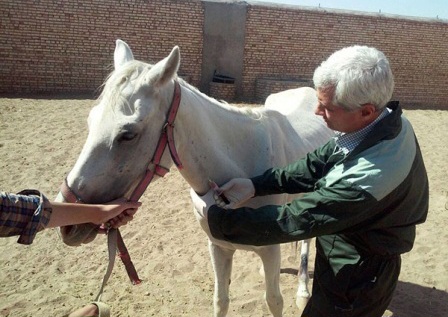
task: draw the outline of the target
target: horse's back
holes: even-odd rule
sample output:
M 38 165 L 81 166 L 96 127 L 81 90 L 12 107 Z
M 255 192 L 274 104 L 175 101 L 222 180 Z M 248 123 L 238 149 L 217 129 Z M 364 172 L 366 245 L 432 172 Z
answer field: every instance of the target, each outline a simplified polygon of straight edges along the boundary
M 302 87 L 300 88 L 290 89 L 269 95 L 266 100 L 264 106 L 268 109 L 275 110 L 281 113 L 286 116 L 288 116 L 298 111 L 301 111 L 313 113 L 314 109 L 317 104 L 317 99 L 316 92 L 313 88 L 309 87 Z
M 272 94 L 267 98 L 264 106 L 268 110 L 273 110 L 279 112 L 288 122 L 287 126 L 291 127 L 295 131 L 295 135 L 285 130 L 289 138 L 295 139 L 296 143 L 296 148 L 302 153 L 311 151 L 327 142 L 334 134 L 332 130 L 328 128 L 322 117 L 316 115 L 315 111 L 318 101 L 316 91 L 310 87 L 302 87 L 300 88 L 286 90 L 278 93 Z M 291 147 L 293 142 L 288 143 Z

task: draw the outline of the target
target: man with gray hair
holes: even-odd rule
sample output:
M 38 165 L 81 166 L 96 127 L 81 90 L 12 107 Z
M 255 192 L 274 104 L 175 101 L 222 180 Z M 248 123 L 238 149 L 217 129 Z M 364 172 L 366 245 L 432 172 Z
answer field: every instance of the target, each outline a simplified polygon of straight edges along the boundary
M 410 122 L 404 117 L 397 102 L 390 102 L 394 87 L 394 80 L 388 59 L 383 53 L 374 48 L 363 46 L 351 46 L 335 52 L 315 70 L 313 81 L 319 98 L 315 114 L 322 116 L 329 128 L 337 132 L 335 138 L 305 157 L 285 167 L 273 167 L 261 175 L 250 179 L 234 178 L 219 188 L 219 192 L 228 198 L 228 204 L 211 190 L 203 196 L 191 192 L 195 208 L 207 218 L 211 233 L 216 238 L 240 244 L 263 245 L 283 243 L 316 237 L 316 255 L 312 295 L 302 315 L 308 317 L 381 317 L 390 303 L 397 284 L 401 266 L 401 254 L 412 250 L 416 232 L 416 225 L 424 222 L 427 216 L 429 196 L 427 175 L 419 146 Z M 254 209 L 239 206 L 252 197 L 280 193 L 305 193 L 301 197 L 281 206 L 270 205 Z

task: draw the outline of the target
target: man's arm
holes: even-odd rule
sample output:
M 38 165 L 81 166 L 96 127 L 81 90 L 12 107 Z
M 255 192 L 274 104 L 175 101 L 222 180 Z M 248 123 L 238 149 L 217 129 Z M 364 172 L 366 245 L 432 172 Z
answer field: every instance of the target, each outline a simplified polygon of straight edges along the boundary
M 307 156 L 293 163 L 281 168 L 271 168 L 261 175 L 251 179 L 255 189 L 255 196 L 259 196 L 284 193 L 289 193 L 291 194 L 312 191 L 316 182 L 323 177 L 325 166 L 329 157 L 334 150 L 334 140 L 331 140 L 330 142 L 312 152 L 308 153 Z
M 262 174 L 251 179 L 243 178 L 235 178 L 218 188 L 214 188 L 215 193 L 215 199 L 218 206 L 228 209 L 234 209 L 242 206 L 246 201 L 255 196 L 259 196 L 286 193 L 300 193 L 312 191 L 316 182 L 322 177 L 329 157 L 334 150 L 334 141 L 330 141 L 325 145 L 310 153 L 304 158 L 282 168 L 270 168 Z M 224 202 L 223 195 L 228 201 Z
M 218 239 L 240 244 L 255 245 L 266 245 L 290 242 L 311 238 L 316 236 L 348 231 L 354 228 L 374 215 L 377 201 L 365 191 L 354 189 L 350 189 L 345 186 L 326 188 L 308 193 L 290 203 L 281 206 L 269 205 L 254 209 L 246 207 L 226 210 L 214 204 L 208 209 L 207 218 L 211 234 Z

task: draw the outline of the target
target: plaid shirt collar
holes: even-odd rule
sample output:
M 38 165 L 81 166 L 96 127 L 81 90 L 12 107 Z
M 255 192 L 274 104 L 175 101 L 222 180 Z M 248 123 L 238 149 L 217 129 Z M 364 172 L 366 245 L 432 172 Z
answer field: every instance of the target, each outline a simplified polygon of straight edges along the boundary
M 336 132 L 335 140 L 336 144 L 342 151 L 346 155 L 352 151 L 368 134 L 374 127 L 378 122 L 388 115 L 392 111 L 385 107 L 379 116 L 371 123 L 367 126 L 360 130 L 350 133 Z

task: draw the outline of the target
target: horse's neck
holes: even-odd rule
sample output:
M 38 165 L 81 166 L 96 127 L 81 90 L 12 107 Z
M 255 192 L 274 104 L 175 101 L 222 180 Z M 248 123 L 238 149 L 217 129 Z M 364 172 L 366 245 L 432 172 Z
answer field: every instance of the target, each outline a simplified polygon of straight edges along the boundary
M 249 139 L 257 136 L 257 124 L 255 119 L 247 116 L 230 106 L 221 104 L 198 92 L 182 87 L 182 100 L 175 126 L 175 142 L 178 153 L 184 167 L 180 172 L 193 189 L 201 194 L 208 189 L 207 179 L 212 179 L 218 183 L 222 183 L 232 177 L 240 176 L 243 171 L 248 151 L 257 152 L 259 144 Z

